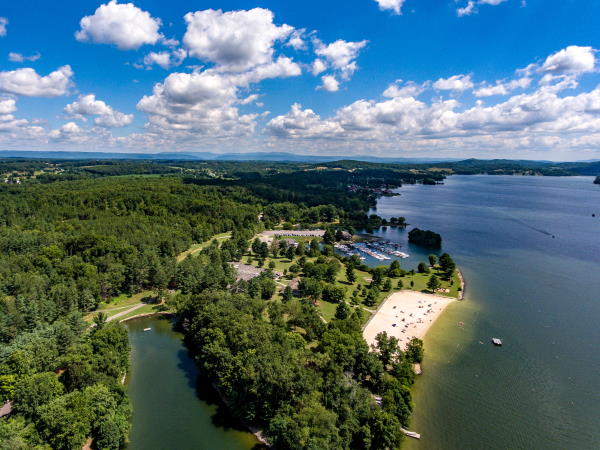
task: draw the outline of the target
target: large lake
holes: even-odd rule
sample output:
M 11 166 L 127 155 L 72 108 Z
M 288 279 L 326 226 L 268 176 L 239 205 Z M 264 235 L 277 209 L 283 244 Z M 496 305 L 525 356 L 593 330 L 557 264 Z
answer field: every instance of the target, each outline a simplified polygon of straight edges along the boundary
M 452 176 L 439 186 L 407 185 L 400 189 L 401 197 L 381 198 L 376 212 L 383 217 L 405 216 L 411 224 L 405 231 L 389 228 L 376 234 L 404 243 L 412 257 L 402 265 L 409 268 L 426 258 L 427 252 L 406 244 L 406 232 L 415 226 L 439 232 L 444 237 L 443 250 L 452 254 L 465 274 L 467 282 L 466 299 L 449 307 L 427 336 L 424 372 L 414 391 L 416 407 L 411 427 L 422 434 L 421 441 L 409 440 L 402 449 L 600 449 L 600 186 L 593 185 L 591 177 Z M 490 344 L 490 337 L 503 337 L 505 346 L 498 348 Z

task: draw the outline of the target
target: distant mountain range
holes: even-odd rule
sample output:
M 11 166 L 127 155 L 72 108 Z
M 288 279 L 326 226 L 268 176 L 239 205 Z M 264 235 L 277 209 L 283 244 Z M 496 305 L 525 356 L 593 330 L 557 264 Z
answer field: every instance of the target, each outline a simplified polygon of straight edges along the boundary
M 324 155 L 325 156 L 296 154 L 281 152 L 227 153 L 197 152 L 180 153 L 176 152 L 146 153 L 95 152 L 73 151 L 36 151 L 0 150 L 0 159 L 7 158 L 66 160 L 136 160 L 175 161 L 251 161 L 274 162 L 317 163 L 326 163 L 345 160 L 375 163 L 402 164 L 414 164 L 459 163 L 461 167 L 488 165 L 507 164 L 525 165 L 532 168 L 550 165 L 565 166 L 586 164 L 592 166 L 596 170 L 600 159 L 571 162 L 555 162 L 548 160 L 520 160 L 498 159 L 427 158 L 379 157 L 359 155 L 342 156 Z
M 185 153 L 118 153 L 96 152 L 60 151 L 25 151 L 5 150 L 0 152 L 0 158 L 54 159 L 59 160 L 79 160 L 83 159 L 98 160 L 114 159 L 137 160 L 196 160 L 219 161 L 258 161 L 324 163 L 346 159 L 368 162 L 381 163 L 428 163 L 452 161 L 460 161 L 460 159 L 444 158 L 389 158 L 365 156 L 328 156 L 300 155 L 280 152 L 232 153 L 193 152 Z

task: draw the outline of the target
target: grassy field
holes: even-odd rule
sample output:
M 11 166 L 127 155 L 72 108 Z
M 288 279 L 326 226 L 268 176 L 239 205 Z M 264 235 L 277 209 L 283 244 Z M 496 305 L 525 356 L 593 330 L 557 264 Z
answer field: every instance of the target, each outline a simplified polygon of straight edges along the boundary
M 142 302 L 147 298 L 152 298 L 154 294 L 152 291 L 142 291 L 142 292 L 129 296 L 125 294 L 113 298 L 109 301 L 100 303 L 96 311 L 87 314 L 84 318 L 84 321 L 91 322 L 98 313 L 104 313 L 109 318 L 130 308 Z
M 214 236 L 209 240 L 205 242 L 198 244 L 193 245 L 187 250 L 181 253 L 177 257 L 177 262 L 183 261 L 187 256 L 196 254 L 204 249 L 210 245 L 213 240 L 222 241 L 220 240 L 230 239 L 231 235 L 230 231 L 225 233 L 219 234 Z
M 128 318 L 139 315 L 144 314 L 155 313 L 163 311 L 167 311 L 164 304 L 163 305 L 151 304 L 147 304 L 121 317 L 119 317 L 119 321 L 122 321 Z
M 337 304 L 332 303 L 322 300 L 320 301 L 319 301 L 317 306 L 319 309 L 321 316 L 328 322 L 334 318 L 337 307 Z

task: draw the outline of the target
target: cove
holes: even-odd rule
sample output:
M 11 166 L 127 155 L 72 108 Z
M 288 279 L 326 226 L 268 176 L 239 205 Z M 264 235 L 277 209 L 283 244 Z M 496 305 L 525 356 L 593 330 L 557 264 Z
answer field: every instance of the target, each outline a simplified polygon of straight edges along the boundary
M 193 360 L 188 354 L 183 342 L 183 335 L 174 330 L 171 319 L 156 317 L 138 319 L 125 323 L 128 329 L 131 348 L 131 368 L 128 380 L 128 390 L 133 409 L 133 420 L 128 449 L 132 450 L 215 449 L 248 450 L 258 445 L 255 437 L 240 426 L 233 426 L 224 409 L 215 397 L 214 391 L 208 383 L 199 379 L 197 369 Z

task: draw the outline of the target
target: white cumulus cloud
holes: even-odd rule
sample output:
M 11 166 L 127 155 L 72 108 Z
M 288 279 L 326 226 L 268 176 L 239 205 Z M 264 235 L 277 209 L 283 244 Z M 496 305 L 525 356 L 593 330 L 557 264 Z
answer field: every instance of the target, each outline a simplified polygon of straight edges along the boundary
M 433 85 L 434 88 L 438 90 L 444 90 L 462 92 L 473 88 L 474 84 L 472 80 L 470 75 L 461 75 L 463 74 L 450 77 L 446 79 L 442 78 L 438 79 Z
M 401 10 L 405 0 L 375 0 L 378 4 L 380 9 L 383 10 L 391 10 L 396 14 L 401 14 Z
M 84 130 L 78 125 L 74 122 L 68 122 L 57 129 L 51 130 L 48 134 L 48 138 L 53 141 L 67 142 L 78 143 L 82 143 L 86 141 L 87 137 Z
M 317 46 L 315 53 L 319 56 L 325 58 L 332 67 L 340 72 L 343 79 L 349 79 L 352 74 L 356 71 L 358 67 L 355 61 L 359 55 L 360 51 L 367 45 L 368 41 L 365 40 L 357 42 L 349 42 L 340 39 L 328 45 L 325 45 L 318 41 L 316 42 Z
M 145 44 L 155 44 L 163 37 L 159 32 L 161 20 L 153 17 L 147 12 L 142 10 L 131 3 L 118 4 L 116 0 L 112 0 L 108 3 L 100 5 L 93 15 L 83 17 L 80 22 L 80 30 L 75 33 L 76 39 L 83 42 L 91 42 L 116 45 L 120 50 L 129 50 L 136 49 Z
M 130 124 L 134 118 L 132 114 L 125 114 L 115 110 L 103 101 L 97 100 L 94 94 L 87 94 L 89 95 L 80 96 L 77 101 L 67 105 L 64 109 L 66 114 L 76 119 L 86 121 L 88 116 L 96 116 L 94 122 L 96 125 L 108 127 L 122 127 Z
M 409 96 L 396 96 L 385 101 L 359 100 L 341 108 L 330 118 L 322 118 L 311 109 L 304 110 L 295 103 L 287 114 L 275 117 L 267 124 L 267 129 L 276 139 L 321 140 L 325 146 L 334 141 L 338 147 L 352 142 L 365 148 L 380 148 L 391 143 L 415 150 L 433 148 L 438 146 L 446 149 L 454 147 L 505 150 L 512 148 L 548 148 L 573 145 L 592 147 L 600 142 L 600 87 L 591 91 L 569 96 L 560 95 L 555 86 L 542 86 L 533 92 L 516 95 L 494 105 L 487 106 L 480 101 L 466 108 L 455 100 L 434 100 L 428 103 Z
M 328 69 L 327 68 L 327 66 L 325 62 L 323 60 L 316 58 L 312 64 L 312 68 L 311 71 L 314 76 L 316 76 Z
M 45 132 L 42 127 L 32 124 L 29 120 L 17 118 L 12 114 L 17 110 L 15 99 L 8 97 L 0 97 L 0 143 L 10 142 L 12 143 L 16 141 L 24 142 L 42 138 Z
M 327 75 L 322 77 L 322 84 L 319 88 L 329 92 L 335 92 L 339 90 L 339 83 L 335 77 L 330 75 Z
M 11 114 L 16 111 L 16 102 L 14 99 L 10 98 L 0 98 L 0 115 L 4 115 Z
M 155 132 L 170 133 L 195 133 L 199 135 L 217 137 L 245 136 L 254 132 L 256 125 L 256 114 L 241 114 L 237 105 L 250 103 L 258 99 L 254 94 L 243 98 L 242 93 L 253 85 L 267 79 L 293 77 L 301 74 L 301 68 L 288 57 L 280 56 L 277 60 L 256 66 L 244 72 L 234 72 L 224 73 L 214 68 L 190 73 L 172 73 L 163 82 L 155 85 L 152 95 L 144 96 L 138 103 L 137 108 L 148 115 L 149 121 L 148 127 Z
M 269 10 L 260 8 L 255 9 L 226 12 L 211 9 L 185 14 L 185 20 L 188 27 L 183 39 L 191 57 L 195 57 L 207 62 L 215 63 L 219 68 L 229 71 L 243 71 L 271 61 L 274 53 L 273 44 L 278 41 L 284 41 L 294 31 L 293 27 L 286 25 L 277 26 L 273 22 L 273 13 Z
M 307 109 L 303 110 L 301 105 L 296 103 L 292 105 L 290 111 L 285 115 L 279 116 L 273 119 L 267 124 L 267 128 L 270 133 L 281 138 L 320 138 L 333 137 L 343 132 L 341 126 L 336 122 L 324 120 L 311 109 Z
M 540 73 L 549 73 L 555 75 L 566 75 L 579 74 L 589 72 L 593 72 L 595 68 L 595 50 L 591 47 L 585 47 L 573 45 L 559 51 L 547 57 L 545 61 L 539 69 Z
M 139 110 L 148 114 L 150 127 L 168 132 L 193 132 L 205 135 L 217 136 L 236 135 L 247 135 L 254 131 L 255 124 L 253 115 L 241 115 L 234 105 L 238 100 L 238 88 L 229 78 L 212 71 L 190 73 L 172 73 L 165 80 L 154 87 L 152 95 L 143 97 L 137 104 Z
M 144 65 L 148 68 L 152 67 L 155 64 L 167 70 L 173 67 L 181 65 L 187 56 L 187 51 L 183 49 L 175 49 L 171 51 L 151 52 L 144 57 L 143 61 Z
M 138 102 L 137 108 L 148 115 L 147 131 L 166 139 L 195 139 L 199 136 L 217 139 L 251 135 L 255 130 L 257 114 L 241 114 L 239 107 L 256 101 L 259 95 L 246 92 L 255 84 L 267 79 L 295 77 L 302 73 L 301 67 L 289 57 L 280 55 L 275 58 L 275 42 L 290 46 L 289 38 L 295 30 L 287 25 L 277 25 L 273 23 L 273 13 L 267 9 L 256 8 L 251 10 L 224 12 L 220 10 L 208 10 L 189 13 L 185 16 L 187 28 L 183 41 L 189 55 L 215 65 L 206 69 L 197 66 L 192 73 L 172 73 L 161 83 L 155 84 L 152 95 L 145 96 Z M 140 135 L 135 141 L 144 140 Z
M 305 31 L 304 29 L 300 30 L 294 30 L 290 36 L 289 41 L 288 39 L 287 45 L 295 49 L 296 50 L 302 50 L 306 49 L 306 44 L 303 38 L 303 35 Z
M 405 97 L 416 97 L 422 93 L 426 88 L 428 83 L 426 84 L 420 85 L 410 81 L 406 83 L 402 84 L 402 80 L 397 80 L 396 82 L 389 85 L 387 89 L 383 92 L 383 96 L 388 98 Z
M 4 92 L 19 95 L 35 97 L 54 97 L 66 95 L 72 83 L 71 79 L 73 75 L 73 71 L 69 65 L 65 65 L 45 76 L 40 76 L 33 68 L 24 68 L 11 71 L 0 72 L 0 92 Z
M 528 77 L 524 77 L 506 82 L 498 81 L 493 85 L 489 85 L 485 84 L 474 91 L 474 95 L 478 97 L 486 97 L 498 95 L 507 95 L 511 92 L 517 89 L 526 89 L 531 85 L 532 79 Z

